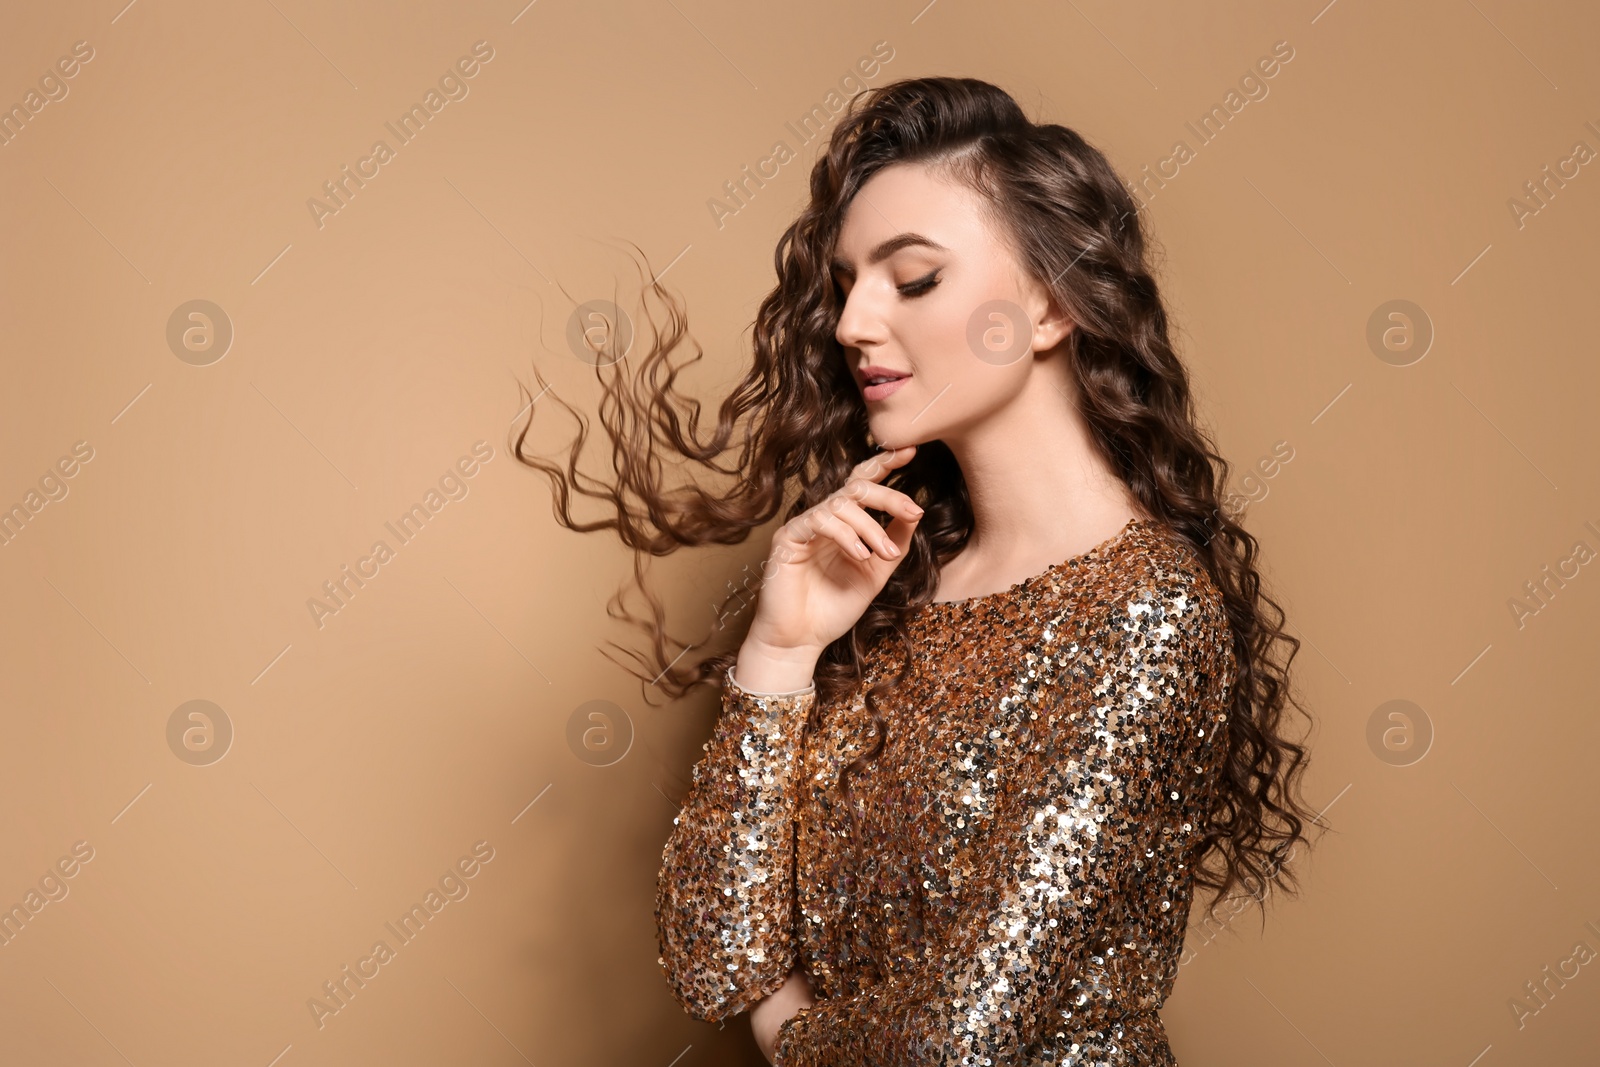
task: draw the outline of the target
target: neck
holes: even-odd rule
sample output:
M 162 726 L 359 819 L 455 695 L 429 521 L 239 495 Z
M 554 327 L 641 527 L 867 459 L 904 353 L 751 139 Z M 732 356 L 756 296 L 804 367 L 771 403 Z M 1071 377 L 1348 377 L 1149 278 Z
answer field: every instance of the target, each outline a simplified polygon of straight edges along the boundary
M 1145 517 L 1145 511 L 1098 451 L 1076 401 L 1076 390 L 1064 355 L 1036 361 L 1031 379 L 1008 406 L 977 424 L 943 437 L 962 470 L 974 515 L 974 531 L 962 553 L 972 565 L 1004 569 L 1013 564 L 1042 566 L 1086 550 L 1116 534 L 1131 517 Z

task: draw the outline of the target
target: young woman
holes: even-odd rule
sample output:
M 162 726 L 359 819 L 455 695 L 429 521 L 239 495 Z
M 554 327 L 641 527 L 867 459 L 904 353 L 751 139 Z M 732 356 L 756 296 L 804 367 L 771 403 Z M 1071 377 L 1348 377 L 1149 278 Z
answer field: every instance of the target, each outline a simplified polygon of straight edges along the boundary
M 709 441 L 698 437 L 698 403 L 672 394 L 681 319 L 647 348 L 630 389 L 618 362 L 601 408 L 619 478 L 585 485 L 576 470 L 515 452 L 553 480 L 558 518 L 572 529 L 612 528 L 640 554 L 739 540 L 784 510 L 767 559 L 719 609 L 718 626 L 749 624 L 739 649 L 683 664 L 689 644 L 667 641 L 654 597 L 653 658 L 638 675 L 679 696 L 700 682 L 721 681 L 721 712 L 662 856 L 655 917 L 668 987 L 691 1015 L 712 1022 L 749 1010 L 759 1047 L 776 1065 L 1173 1064 L 1158 1011 L 1173 985 L 1194 890 L 1294 888 L 1282 862 L 1311 814 L 1295 796 L 1306 750 L 1280 735 L 1295 641 L 1254 569 L 1255 540 L 1218 507 L 1228 468 L 1196 426 L 1187 374 L 1172 349 L 1135 205 L 1105 158 L 1066 127 L 1030 122 L 1007 93 L 977 79 L 923 78 L 858 95 L 810 175 L 811 202 L 777 243 L 777 286 L 759 308 L 752 367 L 722 404 Z M 724 486 L 666 485 L 659 447 L 725 476 Z M 617 518 L 578 524 L 568 514 L 569 486 L 614 506 Z

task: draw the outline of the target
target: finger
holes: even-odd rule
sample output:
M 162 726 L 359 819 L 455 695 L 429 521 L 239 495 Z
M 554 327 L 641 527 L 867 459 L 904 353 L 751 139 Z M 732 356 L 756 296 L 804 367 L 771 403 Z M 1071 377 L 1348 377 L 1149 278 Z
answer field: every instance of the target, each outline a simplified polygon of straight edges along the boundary
M 885 534 L 891 539 L 903 557 L 909 550 L 921 514 L 909 518 L 893 515 L 888 525 L 884 529 Z
M 811 524 L 818 535 L 826 537 L 838 543 L 848 557 L 861 561 L 869 560 L 873 554 L 870 546 L 864 542 L 853 526 L 826 510 L 818 508 L 814 508 L 806 514 L 811 517 Z
M 880 452 L 858 463 L 853 470 L 853 475 L 870 479 L 875 481 L 908 462 L 915 456 L 916 446 L 904 447 Z
M 898 560 L 902 553 L 880 523 L 856 502 L 842 495 L 836 494 L 828 499 L 826 506 L 829 512 L 849 524 L 862 542 L 866 544 L 885 560 Z
M 915 456 L 915 446 L 906 446 L 900 448 L 883 450 L 858 463 L 853 473 L 859 476 L 876 480 L 885 476 L 892 470 L 902 466 Z
M 851 500 L 866 507 L 871 507 L 910 520 L 919 519 L 923 511 L 908 494 L 880 483 L 861 479 L 854 479 L 833 495 Z

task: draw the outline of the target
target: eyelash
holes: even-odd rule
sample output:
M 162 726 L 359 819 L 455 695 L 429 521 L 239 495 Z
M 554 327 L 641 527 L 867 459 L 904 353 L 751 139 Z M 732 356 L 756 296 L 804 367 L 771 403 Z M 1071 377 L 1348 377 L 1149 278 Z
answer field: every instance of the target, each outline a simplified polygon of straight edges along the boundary
M 923 295 L 941 282 L 938 269 L 923 278 L 902 286 L 897 287 L 899 292 L 906 297 L 914 298 Z M 842 287 L 836 284 L 841 295 L 846 295 Z

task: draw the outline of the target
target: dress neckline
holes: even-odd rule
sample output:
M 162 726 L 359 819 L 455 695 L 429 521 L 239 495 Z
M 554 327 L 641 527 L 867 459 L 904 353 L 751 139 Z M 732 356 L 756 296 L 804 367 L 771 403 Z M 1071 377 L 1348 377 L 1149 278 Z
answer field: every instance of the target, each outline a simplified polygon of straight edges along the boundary
M 1012 597 L 1043 582 L 1061 572 L 1101 558 L 1114 550 L 1136 533 L 1144 531 L 1158 525 L 1152 520 L 1133 517 L 1117 533 L 1089 549 L 1053 564 L 1037 574 L 1027 577 L 1000 591 L 957 600 L 943 601 L 926 601 L 920 608 L 925 611 L 960 610 Z

